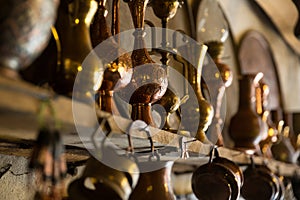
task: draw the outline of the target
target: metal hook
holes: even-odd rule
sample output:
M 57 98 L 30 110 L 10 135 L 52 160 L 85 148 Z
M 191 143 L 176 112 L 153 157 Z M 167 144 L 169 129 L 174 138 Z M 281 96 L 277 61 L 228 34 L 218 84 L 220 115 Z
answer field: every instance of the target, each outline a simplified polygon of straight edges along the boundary
M 158 159 L 156 160 L 160 160 L 160 157 L 158 153 L 155 149 L 154 144 L 149 127 L 145 122 L 140 120 L 136 120 L 131 123 L 127 131 L 128 132 L 128 136 L 129 148 L 133 148 L 132 149 L 131 153 L 136 156 L 137 155 L 132 153 L 134 153 L 134 150 L 131 138 L 132 134 L 130 133 L 135 130 L 141 131 L 145 132 L 149 141 L 150 145 L 150 152 L 151 154 L 148 159 L 151 160 L 155 157 Z
M 111 132 L 111 128 L 106 118 L 99 118 L 99 123 L 100 123 L 96 130 L 96 131 L 93 132 L 91 136 L 91 140 L 95 148 L 98 149 L 102 147 L 103 148 L 107 137 L 108 137 Z M 100 144 L 99 146 L 96 140 L 96 135 L 98 134 L 102 134 L 102 139 Z

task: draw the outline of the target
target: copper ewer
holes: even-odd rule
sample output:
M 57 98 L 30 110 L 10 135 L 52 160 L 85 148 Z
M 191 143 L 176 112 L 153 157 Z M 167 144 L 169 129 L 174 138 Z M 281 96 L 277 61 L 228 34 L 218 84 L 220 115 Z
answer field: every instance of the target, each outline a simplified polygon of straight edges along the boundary
M 223 100 L 226 88 L 227 88 L 231 85 L 233 78 L 233 74 L 231 71 L 229 66 L 222 62 L 221 58 L 223 54 L 224 45 L 222 42 L 213 41 L 207 42 L 208 50 L 208 54 L 212 57 L 212 61 L 207 64 L 203 66 L 203 74 L 204 80 L 202 83 L 202 87 L 209 93 L 211 101 L 210 101 L 214 108 L 214 117 L 211 125 L 207 133 L 213 137 L 218 137 L 217 146 L 224 146 L 223 142 L 222 129 L 223 122 L 221 114 Z M 218 69 L 211 68 L 216 66 Z M 207 88 L 209 84 L 210 88 Z
M 167 34 L 166 30 L 168 21 L 175 16 L 178 8 L 183 3 L 179 0 L 152 0 L 148 3 L 152 8 L 156 16 L 161 19 L 162 29 L 162 34 L 161 49 L 156 50 L 162 55 L 160 60 L 164 67 L 167 72 L 168 67 L 170 51 L 175 51 L 169 47 L 169 43 L 167 38 Z M 181 104 L 185 102 L 185 100 L 188 96 L 186 95 L 181 101 L 179 95 L 173 87 L 168 82 L 168 87 L 165 93 L 160 100 L 154 103 L 160 105 L 165 109 L 161 112 L 160 111 L 161 116 L 165 116 L 165 118 L 161 120 L 162 129 L 170 132 L 177 133 L 178 131 L 178 127 L 171 127 L 170 120 L 172 113 L 178 110 Z

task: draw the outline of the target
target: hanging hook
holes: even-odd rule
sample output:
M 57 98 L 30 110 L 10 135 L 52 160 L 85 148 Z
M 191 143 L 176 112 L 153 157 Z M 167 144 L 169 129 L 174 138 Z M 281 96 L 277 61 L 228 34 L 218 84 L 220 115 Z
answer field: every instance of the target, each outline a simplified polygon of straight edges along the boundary
M 129 134 L 131 138 L 132 132 L 137 131 L 141 131 L 145 132 L 149 141 L 150 145 L 150 152 L 151 154 L 148 159 L 151 160 L 153 159 L 151 158 L 157 158 L 155 159 L 160 160 L 160 156 L 159 155 L 155 149 L 153 140 L 151 134 L 150 130 L 149 129 L 149 125 L 147 125 L 144 121 L 138 120 L 132 122 L 128 129 L 128 136 Z M 129 142 L 131 143 L 129 147 L 133 148 L 131 141 Z

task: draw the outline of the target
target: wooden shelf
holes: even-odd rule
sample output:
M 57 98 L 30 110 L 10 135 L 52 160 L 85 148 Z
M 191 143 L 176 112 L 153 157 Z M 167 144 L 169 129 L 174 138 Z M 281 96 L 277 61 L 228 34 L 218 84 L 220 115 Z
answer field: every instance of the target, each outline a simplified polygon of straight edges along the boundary
M 38 109 L 42 100 L 46 98 L 51 98 L 58 117 L 62 124 L 62 134 L 66 145 L 71 146 L 93 148 L 92 134 L 96 124 L 93 113 L 96 113 L 93 107 L 79 102 L 72 101 L 71 99 L 61 96 L 55 96 L 49 90 L 40 88 L 20 80 L 16 81 L 0 77 L 0 139 L 7 141 L 24 140 L 35 140 L 38 128 L 38 122 L 36 117 Z M 167 132 L 153 127 L 148 127 L 155 145 L 161 155 L 161 160 L 176 160 L 177 163 L 184 165 L 200 165 L 207 161 L 209 152 L 212 145 L 199 142 L 190 137 Z M 106 113 L 98 112 L 98 117 L 102 117 L 109 125 L 112 131 L 108 140 L 120 148 L 120 152 L 124 150 L 128 145 L 127 136 L 123 131 L 132 128 L 133 123 L 130 119 L 126 119 L 119 116 L 112 116 Z M 273 160 L 260 157 L 254 157 L 255 163 L 261 163 L 266 162 L 271 169 L 285 176 L 291 176 L 296 172 L 300 174 L 300 167 L 295 164 L 288 164 Z M 241 152 L 222 147 L 219 147 L 220 156 L 225 157 L 241 165 L 250 163 L 249 156 Z M 136 130 L 132 132 L 134 146 L 137 152 L 149 149 L 149 141 L 144 131 Z M 180 141 L 193 141 L 186 144 L 186 149 L 189 153 L 190 157 L 186 159 L 179 158 L 181 154 Z M 72 102 L 74 107 L 86 110 L 79 119 L 74 118 L 72 110 Z M 77 133 L 79 126 L 81 131 L 80 138 Z M 76 119 L 76 127 L 74 122 Z M 0 152 L 5 154 L 5 151 Z

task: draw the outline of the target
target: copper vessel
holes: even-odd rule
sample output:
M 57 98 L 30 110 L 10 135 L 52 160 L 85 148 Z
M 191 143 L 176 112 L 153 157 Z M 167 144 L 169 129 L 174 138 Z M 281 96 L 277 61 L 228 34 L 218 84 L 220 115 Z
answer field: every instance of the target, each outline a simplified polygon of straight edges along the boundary
M 76 92 L 78 97 L 87 95 L 88 91 L 92 92 L 96 90 L 100 87 L 103 70 L 99 68 L 99 59 L 95 56 L 90 56 L 86 65 L 87 66 L 83 66 L 83 62 L 88 56 L 92 52 L 92 48 L 89 29 L 92 18 L 96 11 L 97 5 L 96 1 L 92 0 L 85 1 L 83 0 L 75 0 L 70 2 L 66 0 L 62 0 L 58 12 L 58 19 L 56 25 L 57 35 L 58 65 L 55 73 L 53 87 L 57 93 L 72 97 L 75 80 L 77 77 L 78 85 L 80 87 L 75 88 L 74 92 Z
M 187 69 L 188 69 L 187 79 L 192 89 L 189 93 L 190 98 L 182 107 L 182 115 L 186 115 L 181 121 L 184 128 L 188 131 L 190 131 L 192 136 L 199 140 L 203 142 L 210 143 L 206 137 L 205 132 L 208 128 L 212 121 L 213 117 L 214 110 L 212 106 L 203 96 L 201 86 L 201 82 L 202 68 L 205 55 L 207 50 L 207 46 L 202 45 L 195 47 L 191 46 L 187 48 L 193 51 L 186 55 L 194 55 L 193 60 L 195 60 L 196 66 L 189 64 Z
M 183 3 L 179 0 L 151 0 L 149 4 L 152 8 L 156 16 L 161 19 L 162 28 L 162 33 L 161 38 L 162 36 L 161 49 L 156 50 L 162 55 L 160 60 L 164 67 L 167 71 L 168 64 L 170 60 L 169 57 L 171 51 L 175 51 L 169 47 L 169 44 L 166 31 L 168 21 L 173 18 L 176 14 L 178 7 Z M 155 103 L 161 105 L 164 109 L 164 113 L 160 115 L 165 116 L 162 120 L 162 129 L 168 131 L 176 133 L 178 132 L 178 127 L 171 127 L 170 122 L 170 118 L 172 114 L 179 108 L 180 104 L 185 100 L 181 101 L 175 89 L 170 87 L 170 83 L 168 83 L 169 87 L 167 88 L 166 92 L 160 100 Z
M 207 43 L 208 49 L 208 53 L 212 58 L 213 61 L 217 68 L 218 69 L 213 69 L 208 65 L 203 67 L 203 73 L 205 80 L 202 85 L 203 89 L 206 89 L 210 96 L 211 102 L 213 107 L 215 111 L 213 120 L 210 127 L 208 131 L 209 131 L 212 137 L 217 137 L 217 146 L 223 146 L 223 140 L 222 131 L 223 121 L 221 117 L 221 110 L 222 102 L 225 92 L 226 88 L 231 85 L 233 79 L 233 75 L 228 65 L 222 62 L 221 58 L 223 54 L 224 43 L 220 42 L 214 41 Z M 207 85 L 211 87 L 209 92 Z
M 132 106 L 132 110 L 131 117 L 134 120 L 140 119 L 153 126 L 155 126 L 151 114 L 151 104 L 155 102 L 161 98 L 165 92 L 167 88 L 167 78 L 165 70 L 158 64 L 153 61 L 150 56 L 148 52 L 145 48 L 144 39 L 145 34 L 144 29 L 144 21 L 145 11 L 148 0 L 133 0 L 128 2 L 134 25 L 136 29 L 134 33 L 135 38 L 134 45 L 134 49 L 131 56 L 133 68 L 133 73 L 132 78 L 130 82 L 124 91 L 125 97 L 129 102 Z
M 26 67 L 31 64 L 34 59 L 43 51 L 47 44 L 51 34 L 51 27 L 54 23 L 56 18 L 57 8 L 60 0 L 47 0 L 43 1 L 35 0 L 29 0 L 21 1 L 13 0 L 9 2 L 5 1 L 1 1 L 1 18 L 0 49 L 0 73 L 10 76 L 16 77 L 17 75 L 15 71 Z
M 148 200 L 158 199 L 163 200 L 175 200 L 175 195 L 173 194 L 173 190 L 171 184 L 171 170 L 174 162 L 170 161 L 165 162 L 163 161 L 148 161 L 150 162 L 139 163 L 139 168 L 141 172 L 140 175 L 137 186 L 135 188 L 129 198 L 129 200 L 141 200 L 139 199 Z
M 259 143 L 262 154 L 267 157 L 272 158 L 271 147 L 274 143 L 278 142 L 278 129 L 275 125 L 271 118 L 270 110 L 268 110 L 268 104 L 269 90 L 269 86 L 261 80 L 259 83 L 259 85 L 256 89 L 256 111 L 262 119 L 262 141 Z
M 131 60 L 130 56 L 126 53 L 123 54 L 118 56 L 116 60 L 108 62 L 108 64 L 104 57 L 104 64 L 106 68 L 104 71 L 103 77 L 102 84 L 98 91 L 99 98 L 97 101 L 101 110 L 111 113 L 117 114 L 118 112 L 113 97 L 114 92 L 119 90 L 124 87 L 129 83 L 132 73 L 132 67 Z M 107 11 L 105 7 L 106 0 L 100 0 L 98 5 L 98 9 L 96 13 L 92 24 L 91 25 L 91 38 L 93 47 L 95 47 L 112 36 L 107 23 L 106 19 Z M 119 51 L 121 52 L 117 43 L 118 42 L 111 38 L 111 48 L 118 52 Z M 114 11 L 113 15 L 117 15 L 119 7 L 117 6 L 119 0 L 114 0 Z M 115 27 L 119 27 L 119 21 L 116 21 Z M 114 33 L 118 33 L 119 29 L 118 31 L 114 31 Z
M 231 119 L 229 127 L 229 135 L 234 142 L 234 147 L 241 150 L 246 151 L 250 153 L 254 151 L 257 147 L 262 138 L 261 132 L 262 120 L 260 116 L 257 113 L 255 109 L 255 88 L 258 84 L 259 79 L 260 81 L 260 76 L 255 74 L 249 74 L 247 75 L 243 75 L 239 81 L 239 107 L 237 112 Z

